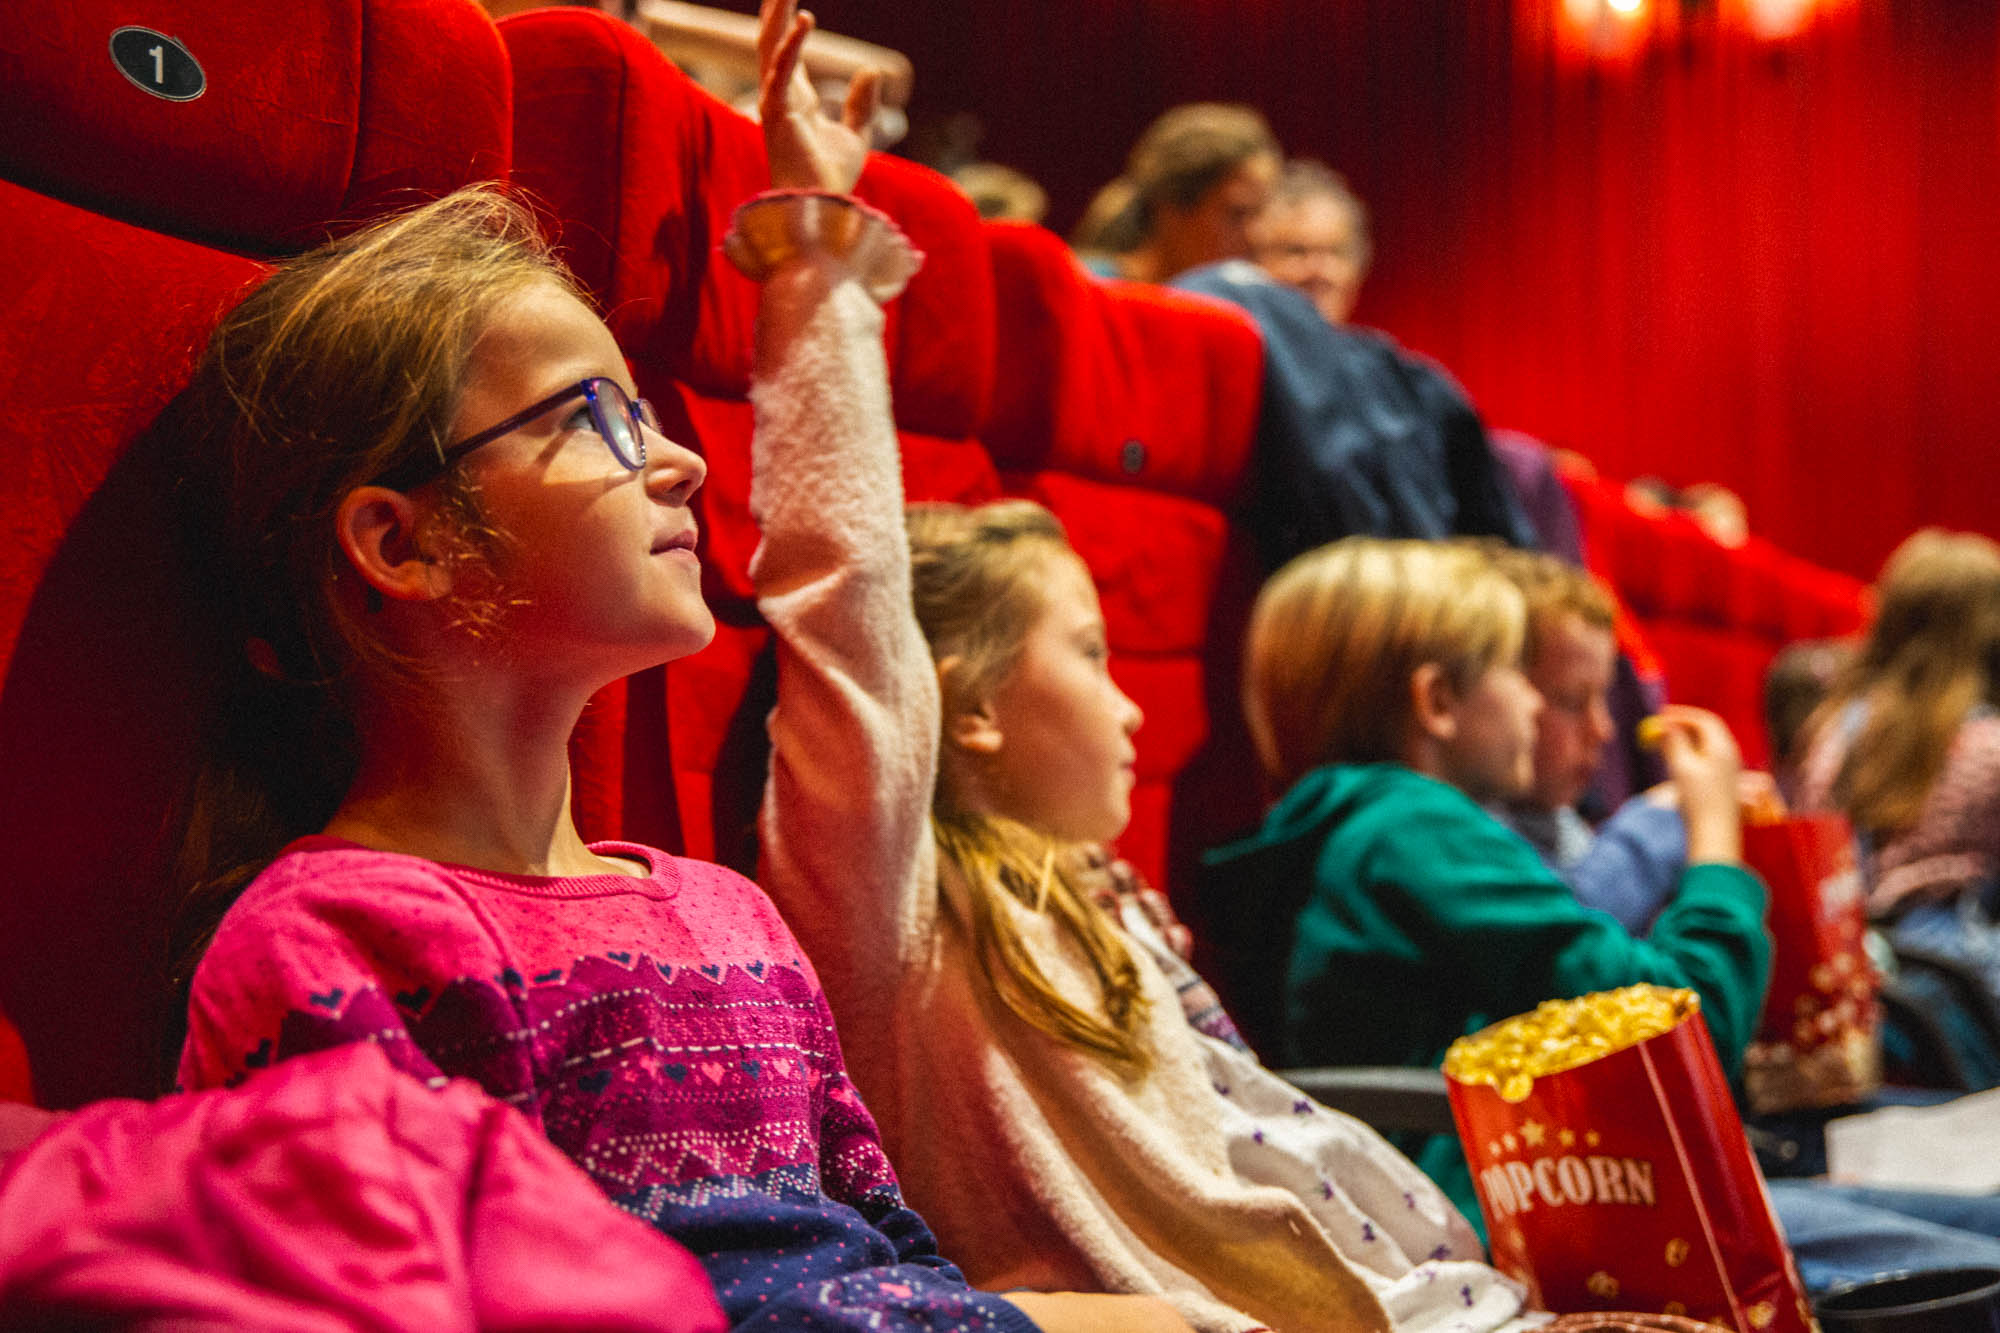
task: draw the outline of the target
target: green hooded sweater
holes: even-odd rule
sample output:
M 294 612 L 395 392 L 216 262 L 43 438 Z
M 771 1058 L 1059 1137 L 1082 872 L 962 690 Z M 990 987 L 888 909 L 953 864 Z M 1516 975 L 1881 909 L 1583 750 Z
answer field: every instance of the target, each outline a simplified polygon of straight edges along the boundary
M 1394 764 L 1321 767 L 1300 779 L 1249 837 L 1207 856 L 1209 880 L 1233 898 L 1297 904 L 1284 976 L 1282 1055 L 1285 1064 L 1438 1066 L 1453 1039 L 1541 1003 L 1642 982 L 1694 989 L 1722 1063 L 1734 1076 L 1755 1028 L 1771 968 L 1763 885 L 1739 865 L 1692 864 L 1646 938 L 1634 937 L 1609 915 L 1583 907 L 1529 844 L 1455 787 Z M 1416 1160 L 1473 1218 L 1479 1214 L 1458 1144 L 1441 1136 L 1417 1147 Z

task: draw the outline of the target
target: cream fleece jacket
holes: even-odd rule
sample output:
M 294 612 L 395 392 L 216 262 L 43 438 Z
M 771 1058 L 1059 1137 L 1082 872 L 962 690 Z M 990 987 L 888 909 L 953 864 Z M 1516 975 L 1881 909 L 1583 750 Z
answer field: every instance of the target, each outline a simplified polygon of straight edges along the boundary
M 758 334 L 751 506 L 763 538 L 751 567 L 761 610 L 778 635 L 779 697 L 769 725 L 774 750 L 761 823 L 764 885 L 810 953 L 834 1009 L 849 1067 L 877 1121 L 908 1198 L 977 1286 L 1163 1294 L 1201 1330 L 1476 1332 L 1532 1327 L 1546 1316 L 1521 1315 L 1521 1288 L 1480 1262 L 1471 1229 L 1415 1167 L 1364 1125 L 1311 1102 L 1241 1053 L 1188 1027 L 1172 985 L 1135 942 L 1149 1000 L 1154 1069 L 1135 1080 L 1021 1022 L 992 995 L 963 925 L 963 885 L 941 873 L 928 816 L 937 766 L 941 710 L 935 671 L 912 611 L 898 449 L 889 411 L 880 309 L 838 260 L 793 265 L 773 279 Z M 1052 982 L 1081 1003 L 1099 1003 L 1093 973 L 1048 918 L 1016 905 L 1011 914 Z

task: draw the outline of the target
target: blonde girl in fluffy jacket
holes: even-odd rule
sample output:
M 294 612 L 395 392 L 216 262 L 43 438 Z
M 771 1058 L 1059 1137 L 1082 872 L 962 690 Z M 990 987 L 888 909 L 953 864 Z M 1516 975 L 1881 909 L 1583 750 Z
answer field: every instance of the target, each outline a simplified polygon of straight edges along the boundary
M 830 434 L 816 406 L 753 391 L 758 442 L 814 437 L 827 466 L 804 471 L 754 461 L 752 507 L 763 537 L 751 571 L 779 645 L 779 701 L 769 723 L 774 752 L 762 820 L 763 882 L 807 947 L 832 1003 L 848 1058 L 908 1194 L 973 1281 L 989 1287 L 1161 1293 L 1202 1330 L 1489 1330 L 1535 1327 L 1518 1286 L 1484 1264 L 1473 1232 L 1432 1184 L 1369 1128 L 1318 1105 L 1261 1068 L 1246 1050 L 1191 1026 L 1176 991 L 1185 969 L 1136 916 L 1128 925 L 1096 904 L 1090 848 L 1116 838 L 1128 820 L 1138 710 L 1109 677 L 1104 624 L 1090 576 L 1047 511 L 1018 501 L 973 510 L 919 505 L 905 518 L 879 342 L 858 336 L 846 345 L 868 400 L 825 416 L 871 421 L 866 432 Z

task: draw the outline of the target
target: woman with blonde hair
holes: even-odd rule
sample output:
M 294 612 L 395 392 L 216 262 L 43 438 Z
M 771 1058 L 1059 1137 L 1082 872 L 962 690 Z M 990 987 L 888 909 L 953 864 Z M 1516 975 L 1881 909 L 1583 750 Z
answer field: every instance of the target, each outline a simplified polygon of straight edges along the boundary
M 1868 911 L 1903 943 L 1945 951 L 1980 968 L 1991 991 L 2000 996 L 2000 936 L 1996 936 L 1994 891 L 2000 886 L 2000 620 L 2000 546 L 1980 535 L 1925 529 L 1908 538 L 1891 554 L 1875 587 L 1877 613 L 1859 650 L 1840 671 L 1827 698 L 1808 725 L 1808 750 L 1800 774 L 1800 805 L 1841 810 L 1850 817 L 1860 838 Z
M 1731 858 L 1693 865 L 1645 939 L 1580 904 L 1530 846 L 1481 807 L 1528 791 L 1541 699 L 1520 669 L 1525 613 L 1522 593 L 1477 551 L 1460 545 L 1351 538 L 1295 558 L 1264 587 L 1252 611 L 1243 685 L 1247 719 L 1268 777 L 1284 793 L 1254 836 L 1209 854 L 1208 872 L 1234 895 L 1289 919 L 1289 955 L 1282 967 L 1284 1059 L 1295 1063 L 1436 1066 L 1456 1036 L 1544 1001 L 1645 981 L 1693 988 L 1724 1063 L 1737 1065 L 1758 1017 L 1769 968 L 1762 885 Z M 1735 754 L 1711 749 L 1697 730 L 1670 728 L 1663 750 L 1670 771 L 1732 768 Z M 1456 1142 L 1441 1136 L 1423 1147 L 1417 1161 L 1469 1208 L 1471 1182 Z

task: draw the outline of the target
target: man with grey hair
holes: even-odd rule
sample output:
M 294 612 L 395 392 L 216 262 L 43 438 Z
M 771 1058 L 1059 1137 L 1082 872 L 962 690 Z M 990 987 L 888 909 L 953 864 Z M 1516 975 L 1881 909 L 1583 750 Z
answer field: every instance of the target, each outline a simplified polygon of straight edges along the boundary
M 1247 238 L 1258 261 L 1229 260 L 1180 273 L 1172 285 L 1226 300 L 1247 310 L 1265 338 L 1265 374 L 1253 493 L 1245 520 L 1269 569 L 1322 543 L 1351 535 L 1422 538 L 1493 536 L 1513 545 L 1532 545 L 1537 536 L 1492 451 L 1485 427 L 1465 393 L 1442 368 L 1377 332 L 1346 323 L 1370 257 L 1366 210 L 1345 183 L 1322 164 L 1293 162 L 1280 171 L 1279 198 L 1250 225 Z
M 1250 229 L 1253 259 L 1273 278 L 1306 294 L 1329 324 L 1346 324 L 1352 312 L 1373 256 L 1368 211 L 1344 177 L 1317 160 L 1295 159 L 1286 163 L 1266 205 Z

